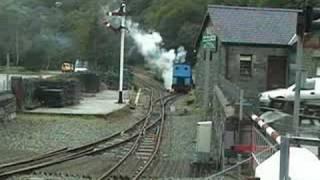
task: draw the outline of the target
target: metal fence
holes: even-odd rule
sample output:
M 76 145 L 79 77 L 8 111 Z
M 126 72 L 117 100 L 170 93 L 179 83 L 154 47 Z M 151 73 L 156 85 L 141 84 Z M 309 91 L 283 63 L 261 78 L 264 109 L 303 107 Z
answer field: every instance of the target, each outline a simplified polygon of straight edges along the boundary
M 277 143 L 267 136 L 257 128 L 253 124 L 252 129 L 252 137 L 251 146 L 253 153 L 249 154 L 238 155 L 238 158 L 233 158 L 232 162 L 225 166 L 223 170 L 217 173 L 207 177 L 199 179 L 214 180 L 246 180 L 250 177 L 254 177 L 254 171 L 257 166 L 262 163 L 277 151 Z M 239 107 L 239 118 L 244 119 L 246 115 L 259 112 L 258 98 L 246 98 L 245 93 L 240 87 L 226 79 L 222 76 L 219 76 L 219 87 L 226 97 L 231 104 Z
M 262 163 L 277 151 L 277 143 L 268 136 L 267 136 L 260 131 L 260 130 L 255 127 L 253 127 L 253 145 L 255 146 L 255 150 L 254 153 L 251 154 L 254 160 L 253 163 L 254 161 L 252 168 L 255 169 L 258 165 Z
M 273 141 L 263 134 L 260 130 L 255 127 L 253 127 L 253 137 L 252 141 L 253 153 L 249 154 L 242 155 L 238 155 L 238 157 L 234 163 L 225 167 L 225 169 L 217 173 L 201 179 L 212 180 L 247 180 L 253 177 L 254 177 L 254 171 L 257 166 L 262 163 L 276 152 L 278 148 L 278 145 Z
M 222 76 L 219 76 L 219 80 L 218 84 L 220 88 L 231 104 L 240 105 L 241 102 L 243 106 L 243 112 L 244 110 L 245 114 L 256 113 L 260 110 L 258 109 L 259 105 L 258 98 L 246 97 L 246 91 L 242 89 L 234 83 L 226 79 Z

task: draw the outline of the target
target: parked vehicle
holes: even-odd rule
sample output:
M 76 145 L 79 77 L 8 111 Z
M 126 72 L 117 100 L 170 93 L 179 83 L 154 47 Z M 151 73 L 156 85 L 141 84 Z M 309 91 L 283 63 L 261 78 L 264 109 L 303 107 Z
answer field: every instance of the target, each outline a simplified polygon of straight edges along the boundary
M 86 61 L 76 60 L 75 65 L 75 70 L 73 71 L 78 72 L 84 72 L 88 71 L 88 61 Z
M 300 93 L 301 101 L 311 103 L 319 103 L 320 105 L 320 77 L 315 77 L 317 78 L 309 78 L 303 83 L 302 84 Z M 259 94 L 259 101 L 261 106 L 269 106 L 272 98 L 282 98 L 285 100 L 289 101 L 293 101 L 295 97 L 295 89 L 296 85 L 294 84 L 285 89 L 277 89 L 263 92 Z
M 186 92 L 190 91 L 193 85 L 192 74 L 192 69 L 190 65 L 183 63 L 175 63 L 173 67 L 173 76 L 172 89 L 176 92 Z
M 73 72 L 74 71 L 74 67 L 72 63 L 68 62 L 63 62 L 65 63 L 62 63 L 61 67 L 61 71 L 64 72 Z

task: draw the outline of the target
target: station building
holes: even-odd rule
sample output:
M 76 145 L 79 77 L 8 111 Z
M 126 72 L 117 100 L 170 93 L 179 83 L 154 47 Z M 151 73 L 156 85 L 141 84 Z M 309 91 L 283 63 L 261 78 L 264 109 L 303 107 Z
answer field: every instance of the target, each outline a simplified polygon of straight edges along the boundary
M 249 144 L 251 131 L 250 127 L 250 123 L 245 116 L 239 127 L 239 110 L 240 90 L 243 90 L 245 99 L 253 102 L 257 99 L 258 93 L 264 91 L 279 88 L 284 88 L 295 82 L 295 70 L 294 65 L 296 61 L 296 30 L 298 14 L 301 10 L 289 9 L 244 7 L 213 5 L 209 5 L 208 10 L 204 18 L 200 32 L 195 44 L 195 53 L 197 58 L 195 66 L 195 82 L 196 88 L 195 92 L 197 101 L 202 110 L 204 111 L 202 121 L 212 121 L 213 129 L 212 138 L 214 142 L 212 146 L 212 156 L 219 162 L 223 161 L 225 154 L 225 150 L 230 150 L 233 145 L 238 144 Z M 303 64 L 308 76 L 320 76 L 320 31 L 316 30 L 304 38 L 304 57 Z M 255 108 L 255 103 L 247 103 L 252 106 L 244 111 L 250 111 L 250 108 Z M 237 131 L 241 131 L 241 137 L 237 137 Z

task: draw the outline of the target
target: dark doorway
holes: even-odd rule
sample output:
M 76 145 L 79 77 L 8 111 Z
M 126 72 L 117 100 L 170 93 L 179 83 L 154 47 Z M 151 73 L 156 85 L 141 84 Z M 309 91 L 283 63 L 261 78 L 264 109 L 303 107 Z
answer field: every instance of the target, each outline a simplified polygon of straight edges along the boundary
M 267 79 L 267 90 L 286 87 L 287 66 L 287 57 L 281 56 L 272 56 L 268 57 Z

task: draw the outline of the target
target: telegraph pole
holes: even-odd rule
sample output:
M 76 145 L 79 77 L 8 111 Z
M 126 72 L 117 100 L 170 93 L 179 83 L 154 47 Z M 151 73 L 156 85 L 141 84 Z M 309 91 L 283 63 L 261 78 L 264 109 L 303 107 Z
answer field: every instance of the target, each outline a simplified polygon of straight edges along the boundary
M 306 9 L 304 6 L 303 12 L 298 13 L 297 22 L 296 37 L 297 35 L 297 42 L 296 53 L 297 51 L 296 58 L 296 72 L 295 85 L 296 83 L 295 90 L 294 108 L 293 117 L 293 122 L 294 134 L 298 136 L 298 130 L 300 122 L 300 116 L 299 118 L 300 110 L 300 99 L 301 79 L 302 68 L 303 50 L 303 43 L 304 35 L 306 28 Z
M 116 28 L 111 25 L 112 24 L 106 21 L 104 23 L 106 27 L 110 28 L 114 31 L 117 32 L 121 31 L 121 37 L 120 56 L 120 63 L 119 82 L 119 92 L 118 103 L 121 104 L 123 103 L 123 82 L 124 58 L 124 54 L 126 30 L 125 26 L 126 24 L 126 0 L 122 0 L 120 10 L 117 12 L 108 12 L 107 15 L 110 16 L 120 16 L 121 18 L 121 24 L 119 28 Z
M 302 63 L 303 59 L 303 53 L 304 35 L 312 32 L 312 21 L 315 19 L 320 18 L 320 14 L 318 9 L 314 11 L 312 6 L 310 6 L 307 4 L 304 8 L 302 13 L 298 13 L 297 31 L 296 36 L 297 34 L 297 46 L 296 67 L 296 84 L 295 91 L 294 112 L 294 117 L 293 121 L 294 133 L 297 137 L 298 136 L 300 123 L 300 116 L 299 118 L 300 110 L 300 93 L 302 78 L 302 71 L 303 67 Z
M 299 119 L 300 109 L 300 97 L 301 81 L 302 67 L 303 49 L 303 35 L 297 35 L 298 40 L 297 41 L 297 50 L 296 63 L 297 67 L 296 74 L 296 84 L 295 91 L 294 108 L 293 123 L 294 131 L 295 135 L 298 135 L 298 131 L 300 118 Z

